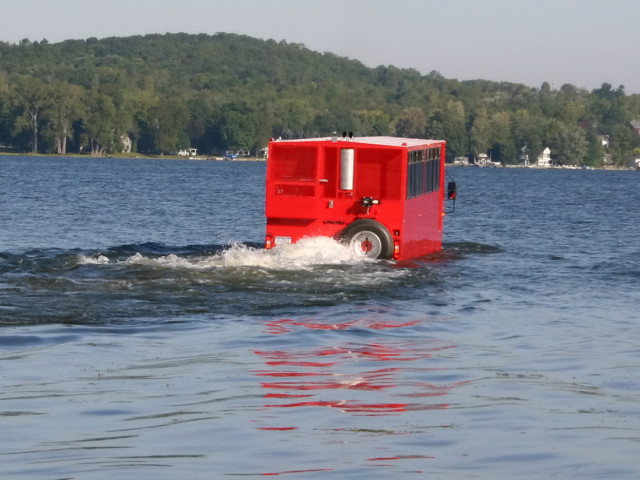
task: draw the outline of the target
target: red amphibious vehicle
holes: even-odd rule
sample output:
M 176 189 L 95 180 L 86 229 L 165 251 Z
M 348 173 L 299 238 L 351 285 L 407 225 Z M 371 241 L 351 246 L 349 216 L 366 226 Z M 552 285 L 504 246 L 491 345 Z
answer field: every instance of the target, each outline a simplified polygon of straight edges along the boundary
M 387 137 L 356 137 L 345 134 L 338 136 L 297 140 L 271 140 L 269 144 L 266 181 L 266 249 L 273 248 L 283 244 L 295 243 L 302 238 L 324 236 L 344 241 L 358 254 L 372 258 L 403 260 L 418 257 L 441 250 L 444 212 L 444 173 L 445 141 Z M 448 196 L 455 198 L 455 184 L 450 183 Z

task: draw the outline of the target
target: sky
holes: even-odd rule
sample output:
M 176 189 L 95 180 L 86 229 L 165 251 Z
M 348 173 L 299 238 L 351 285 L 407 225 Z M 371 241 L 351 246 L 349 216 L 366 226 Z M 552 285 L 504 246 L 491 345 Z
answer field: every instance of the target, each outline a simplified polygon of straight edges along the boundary
M 606 82 L 616 88 L 623 84 L 626 94 L 640 94 L 640 64 L 638 52 L 640 44 L 640 0 L 277 0 L 0 0 L 0 42 L 17 43 L 23 39 L 56 43 L 64 40 L 181 32 L 214 34 L 220 32 L 243 34 L 257 38 L 303 44 L 312 51 L 327 52 L 357 60 L 370 67 L 394 65 L 399 68 L 412 68 L 423 74 L 436 71 L 447 78 L 462 80 L 481 79 L 521 83 L 538 89 L 545 81 L 556 89 L 567 83 L 591 90 Z

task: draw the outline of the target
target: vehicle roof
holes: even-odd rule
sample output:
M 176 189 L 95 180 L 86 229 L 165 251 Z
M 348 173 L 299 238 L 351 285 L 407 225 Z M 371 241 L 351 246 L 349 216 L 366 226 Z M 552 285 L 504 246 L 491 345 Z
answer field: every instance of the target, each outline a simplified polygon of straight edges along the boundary
M 367 136 L 363 137 L 354 137 L 350 138 L 342 137 L 325 137 L 298 139 L 289 139 L 285 140 L 279 139 L 273 139 L 272 142 L 281 143 L 290 143 L 301 142 L 305 143 L 328 142 L 344 144 L 354 143 L 380 146 L 401 147 L 411 147 L 435 144 L 444 142 L 443 140 L 421 139 L 386 136 Z

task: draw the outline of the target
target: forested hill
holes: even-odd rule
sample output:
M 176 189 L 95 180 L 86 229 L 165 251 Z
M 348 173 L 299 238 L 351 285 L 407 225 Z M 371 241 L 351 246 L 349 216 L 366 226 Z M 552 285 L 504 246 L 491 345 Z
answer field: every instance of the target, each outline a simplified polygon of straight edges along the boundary
M 256 150 L 265 146 L 269 137 L 289 138 L 324 135 L 347 129 L 359 135 L 395 135 L 413 137 L 443 138 L 448 141 L 448 158 L 490 152 L 493 159 L 515 164 L 519 151 L 525 144 L 533 157 L 549 146 L 558 162 L 599 164 L 606 152 L 622 165 L 640 144 L 639 135 L 630 127 L 630 120 L 640 119 L 640 95 L 626 95 L 622 86 L 615 88 L 606 83 L 592 93 L 566 84 L 556 91 L 544 83 L 539 89 L 519 84 L 446 79 L 435 71 L 425 76 L 412 69 L 399 69 L 392 66 L 366 67 L 360 62 L 331 54 L 314 52 L 299 44 L 222 33 L 214 35 L 169 34 L 100 39 L 70 40 L 55 44 L 24 40 L 16 45 L 0 43 L 0 148 L 47 153 L 86 152 L 101 154 L 122 150 L 122 138 L 132 140 L 134 152 L 167 153 L 191 146 L 206 154 L 238 148 Z M 604 150 L 598 135 L 609 136 L 609 151 Z

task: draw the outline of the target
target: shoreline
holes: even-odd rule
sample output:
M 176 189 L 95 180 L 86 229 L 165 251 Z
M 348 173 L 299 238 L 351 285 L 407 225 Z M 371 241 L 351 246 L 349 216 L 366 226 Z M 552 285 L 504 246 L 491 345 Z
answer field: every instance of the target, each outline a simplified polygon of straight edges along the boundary
M 225 158 L 222 156 L 198 156 L 192 157 L 176 155 L 152 155 L 136 153 L 120 153 L 96 156 L 81 154 L 68 153 L 63 155 L 59 154 L 24 153 L 6 152 L 0 151 L 0 157 L 4 156 L 34 158 L 44 157 L 63 158 L 109 159 L 111 158 L 118 159 L 147 160 L 178 160 L 201 161 L 223 161 L 246 162 L 255 162 L 266 161 L 266 158 L 260 157 L 251 157 Z
M 6 156 L 17 157 L 36 158 L 40 157 L 61 158 L 112 159 L 151 160 L 164 160 L 171 161 L 176 160 L 199 161 L 219 161 L 242 162 L 267 162 L 267 157 L 248 157 L 226 158 L 222 156 L 197 156 L 193 157 L 176 155 L 152 155 L 136 153 L 121 153 L 98 156 L 93 156 L 85 154 L 79 154 L 69 153 L 64 155 L 54 154 L 26 153 L 4 152 L 0 151 L 0 157 Z M 536 170 L 593 170 L 616 171 L 636 171 L 637 169 L 626 167 L 588 167 L 584 168 L 579 166 L 557 166 L 541 167 L 533 165 L 528 166 L 511 164 L 503 165 L 482 166 L 476 165 L 459 165 L 451 163 L 446 163 L 445 168 L 486 168 L 491 169 L 498 168 L 514 168 Z
M 540 171 L 549 170 L 593 170 L 616 171 L 637 171 L 634 168 L 613 166 L 609 167 L 594 167 L 590 166 L 584 168 L 580 166 L 570 165 L 572 166 L 536 166 L 530 165 L 530 166 L 510 164 L 504 165 L 483 166 L 475 165 L 459 165 L 446 163 L 444 167 L 469 168 L 492 169 L 512 168 L 525 169 Z

